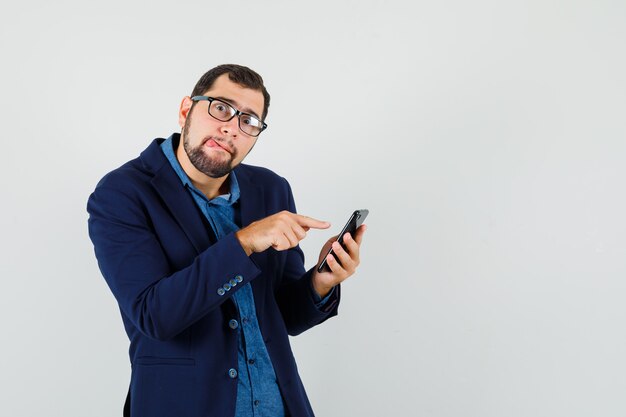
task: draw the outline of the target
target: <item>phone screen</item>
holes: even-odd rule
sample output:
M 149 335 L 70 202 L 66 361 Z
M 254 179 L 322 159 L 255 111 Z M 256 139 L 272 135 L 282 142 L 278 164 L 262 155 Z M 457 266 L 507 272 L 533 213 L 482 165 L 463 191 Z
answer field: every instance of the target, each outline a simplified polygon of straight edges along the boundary
M 338 236 L 338 242 L 345 248 L 343 241 L 343 235 L 346 233 L 350 233 L 353 237 L 356 232 L 357 228 L 361 225 L 369 213 L 369 210 L 365 209 L 360 209 L 353 212 L 347 222 Z M 330 254 L 334 254 L 332 247 L 324 257 L 317 269 L 318 272 L 329 272 L 331 271 L 326 261 L 326 257 Z

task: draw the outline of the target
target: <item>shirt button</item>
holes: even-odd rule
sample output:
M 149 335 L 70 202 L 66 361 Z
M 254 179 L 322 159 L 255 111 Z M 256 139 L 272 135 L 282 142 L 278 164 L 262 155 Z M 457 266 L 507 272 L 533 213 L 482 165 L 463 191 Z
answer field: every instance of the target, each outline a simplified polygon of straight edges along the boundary
M 250 365 L 254 365 L 255 361 L 254 359 L 249 359 L 248 362 Z
M 243 281 L 243 277 L 240 275 L 236 275 L 234 279 L 239 283 L 241 283 Z
M 223 296 L 225 294 L 225 290 L 224 289 L 220 287 L 217 291 L 218 295 Z
M 234 279 L 231 279 L 229 282 L 232 287 L 233 285 L 233 287 L 237 285 L 238 283 L 238 281 Z
M 236 370 L 232 368 L 228 371 L 229 378 L 230 377 L 232 379 L 236 378 L 238 374 Z
M 225 283 L 222 288 L 227 291 L 229 291 L 231 289 L 231 285 L 229 283 Z
M 255 406 L 257 406 L 261 403 L 260 402 L 259 400 L 255 400 L 254 403 Z
M 239 325 L 237 321 L 238 320 L 232 319 L 229 322 L 229 327 L 234 330 L 235 329 L 237 329 Z
M 242 320 L 243 323 L 246 324 L 247 324 L 249 320 L 248 319 L 247 317 L 243 317 Z

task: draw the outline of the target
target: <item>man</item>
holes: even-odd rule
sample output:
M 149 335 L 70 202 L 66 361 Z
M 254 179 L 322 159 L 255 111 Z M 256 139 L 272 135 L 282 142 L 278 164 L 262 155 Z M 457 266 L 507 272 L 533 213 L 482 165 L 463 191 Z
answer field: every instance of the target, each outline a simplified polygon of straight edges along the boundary
M 298 245 L 309 229 L 327 229 L 328 223 L 297 214 L 288 181 L 266 169 L 240 164 L 264 130 L 270 97 L 259 74 L 239 65 L 220 65 L 202 76 L 190 96 L 183 98 L 178 114 L 182 133 L 154 140 L 140 156 L 103 177 L 88 201 L 89 231 L 102 273 L 117 300 L 129 339 L 132 375 L 123 415 L 136 417 L 277 416 L 309 416 L 313 415 L 292 354 L 287 335 L 296 335 L 337 314 L 341 282 L 353 274 L 359 263 L 359 249 L 365 228 L 359 228 L 354 236 L 344 236 L 345 251 L 332 237 L 320 252 L 320 261 L 332 245 L 337 257 L 327 256 L 330 272 L 305 271 L 303 254 Z

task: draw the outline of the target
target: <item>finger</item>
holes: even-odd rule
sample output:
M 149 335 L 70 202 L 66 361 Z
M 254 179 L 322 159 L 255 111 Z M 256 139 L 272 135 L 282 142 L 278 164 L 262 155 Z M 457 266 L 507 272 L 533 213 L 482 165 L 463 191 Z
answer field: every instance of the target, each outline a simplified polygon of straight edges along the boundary
M 330 223 L 312 218 L 307 216 L 299 215 L 295 215 L 295 219 L 300 226 L 305 227 L 319 229 L 326 229 L 330 227 Z
M 291 247 L 288 238 L 283 234 L 275 237 L 272 243 L 272 248 L 278 251 L 280 251 L 288 249 Z
M 363 224 L 357 229 L 355 236 L 354 235 L 354 239 L 359 246 L 361 245 L 361 243 L 364 234 L 367 229 L 367 225 Z
M 283 222 L 285 223 L 279 223 L 276 228 L 272 233 L 274 235 L 272 247 L 277 250 L 285 250 L 294 247 L 298 244 L 299 240 L 294 231 L 293 226 L 297 227 L 296 223 Z
M 350 255 L 353 259 L 357 259 L 358 261 L 359 253 L 359 245 L 352 237 L 349 233 L 344 234 L 343 242 L 346 247 L 346 250 Z
M 288 215 L 284 219 L 284 225 L 292 230 L 298 238 L 298 240 L 302 240 L 306 237 L 306 233 L 311 227 L 301 225 L 298 221 L 298 215 L 292 213 L 288 213 Z
M 337 262 L 336 258 L 331 254 L 329 254 L 326 258 L 326 262 L 332 273 L 338 276 L 342 276 L 345 272 L 341 265 Z
M 304 239 L 305 238 L 307 234 L 308 228 L 306 229 L 297 224 L 295 224 L 292 228 L 293 231 L 299 241 Z
M 334 242 L 332 247 L 336 258 L 341 264 L 343 269 L 349 273 L 355 269 L 356 267 L 354 259 L 344 249 L 338 242 Z
M 291 248 L 297 246 L 300 240 L 297 235 L 293 229 L 288 229 L 284 234 L 285 239 L 289 242 L 289 248 Z
M 282 221 L 277 224 L 277 228 L 275 232 L 283 236 L 289 243 L 289 248 L 296 246 L 300 240 L 302 240 L 306 235 L 306 233 L 302 227 L 294 220 L 290 212 L 289 215 L 284 217 L 284 221 Z

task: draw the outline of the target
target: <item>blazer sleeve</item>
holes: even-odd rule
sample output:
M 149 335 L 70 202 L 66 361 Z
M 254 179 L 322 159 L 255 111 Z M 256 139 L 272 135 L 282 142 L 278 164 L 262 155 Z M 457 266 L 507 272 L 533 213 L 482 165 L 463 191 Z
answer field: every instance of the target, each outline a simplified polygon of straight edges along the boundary
M 98 186 L 88 201 L 87 209 L 89 213 L 89 233 L 101 271 L 122 311 L 139 330 L 147 336 L 159 340 L 166 340 L 175 336 L 220 305 L 236 291 L 223 291 L 224 285 L 234 282 L 241 286 L 259 276 L 260 271 L 252 260 L 247 256 L 233 233 L 229 234 L 203 251 L 187 266 L 174 272 L 152 223 L 156 220 L 148 215 L 146 207 L 139 196 L 122 187 Z

